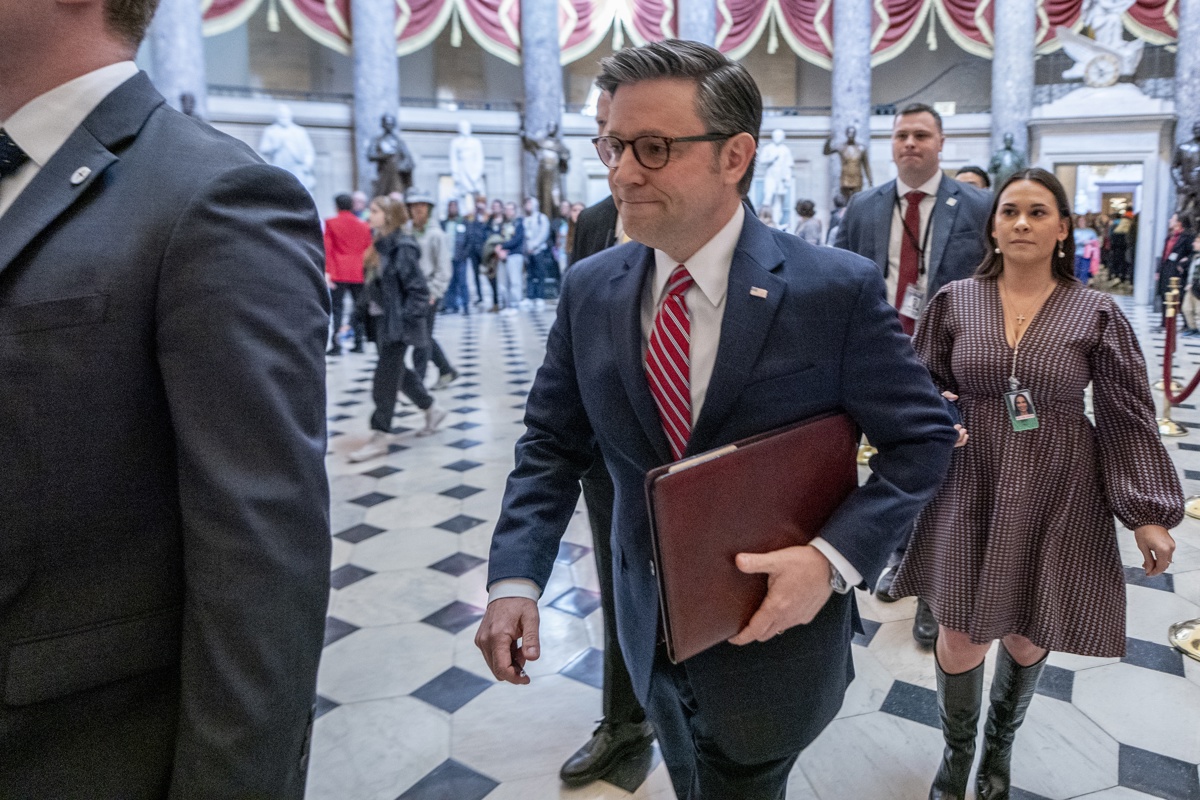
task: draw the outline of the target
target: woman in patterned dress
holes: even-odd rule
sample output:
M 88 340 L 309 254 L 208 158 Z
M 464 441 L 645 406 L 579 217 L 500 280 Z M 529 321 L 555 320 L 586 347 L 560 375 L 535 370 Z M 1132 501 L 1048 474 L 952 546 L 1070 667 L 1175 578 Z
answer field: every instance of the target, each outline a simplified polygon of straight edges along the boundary
M 922 513 L 895 582 L 897 596 L 917 595 L 928 601 L 940 626 L 935 652 L 938 698 L 946 749 L 929 794 L 931 800 L 963 799 L 973 760 L 982 693 L 984 658 L 993 640 L 1000 640 L 976 791 L 978 800 L 1009 798 L 1011 748 L 1050 649 L 1103 658 L 1125 655 L 1125 587 L 1113 516 L 1133 531 L 1149 577 L 1166 570 L 1175 546 L 1167 529 L 1182 520 L 1183 499 L 1176 472 L 1158 436 L 1145 363 L 1131 326 L 1109 296 L 1084 287 L 1074 278 L 1074 251 L 1069 203 L 1060 183 L 1045 170 L 1029 169 L 1014 174 L 998 191 L 985 232 L 994 249 L 973 279 L 952 282 L 931 299 L 914 342 L 939 388 L 957 404 L 971 441 L 956 451 L 944 487 Z M 1084 415 L 1084 388 L 1092 383 L 1096 427 Z M 1013 411 L 1020 395 L 1031 402 L 1030 414 Z

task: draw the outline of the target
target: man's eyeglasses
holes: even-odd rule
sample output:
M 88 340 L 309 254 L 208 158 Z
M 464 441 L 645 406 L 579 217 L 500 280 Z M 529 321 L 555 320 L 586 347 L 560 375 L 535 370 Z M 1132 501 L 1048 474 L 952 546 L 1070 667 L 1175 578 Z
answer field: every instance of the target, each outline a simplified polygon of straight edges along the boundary
M 601 162 L 610 169 L 616 169 L 627 146 L 632 147 L 634 157 L 644 168 L 655 170 L 665 167 L 669 162 L 672 143 L 723 141 L 731 138 L 735 134 L 709 133 L 702 135 L 679 137 L 665 137 L 653 135 L 640 136 L 632 140 L 624 140 L 614 136 L 600 136 L 592 139 Z

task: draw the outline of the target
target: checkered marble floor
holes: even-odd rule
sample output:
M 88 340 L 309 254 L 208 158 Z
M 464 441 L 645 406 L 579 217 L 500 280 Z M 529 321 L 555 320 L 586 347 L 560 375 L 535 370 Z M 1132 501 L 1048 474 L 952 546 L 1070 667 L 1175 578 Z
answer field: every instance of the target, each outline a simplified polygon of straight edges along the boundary
M 351 465 L 345 456 L 367 437 L 373 354 L 329 358 L 330 476 L 333 494 L 333 582 L 308 789 L 310 800 L 529 800 L 675 797 L 656 750 L 590 787 L 568 791 L 556 778 L 561 762 L 589 738 L 600 711 L 603 636 L 590 532 L 581 505 L 568 530 L 542 604 L 542 659 L 529 665 L 530 687 L 495 683 L 472 641 L 485 601 L 486 558 L 530 383 L 541 360 L 553 311 L 526 311 L 511 317 L 488 314 L 440 316 L 435 334 L 463 377 L 435 397 L 450 413 L 441 432 L 424 439 L 413 436 L 424 420 L 412 406 L 398 408 L 396 432 L 401 433 L 389 456 Z M 1165 646 L 1169 624 L 1200 616 L 1200 523 L 1189 519 L 1175 532 L 1179 547 L 1170 573 L 1147 580 L 1131 534 L 1120 537 L 1128 585 L 1128 656 L 1121 660 L 1052 655 L 1015 747 L 1013 800 L 1075 798 L 1200 800 L 1200 666 Z M 918 800 L 925 797 L 941 751 L 932 657 L 911 640 L 912 599 L 886 606 L 859 592 L 866 633 L 853 646 L 857 673 L 838 718 L 801 757 L 789 783 L 789 800 Z M 1200 492 L 1200 396 L 1174 416 L 1197 431 L 1187 438 L 1166 439 L 1189 494 Z M 1161 375 L 1162 334 L 1152 334 L 1153 315 L 1121 298 L 1147 352 L 1152 380 Z M 1176 374 L 1185 383 L 1200 366 L 1200 339 L 1182 339 Z

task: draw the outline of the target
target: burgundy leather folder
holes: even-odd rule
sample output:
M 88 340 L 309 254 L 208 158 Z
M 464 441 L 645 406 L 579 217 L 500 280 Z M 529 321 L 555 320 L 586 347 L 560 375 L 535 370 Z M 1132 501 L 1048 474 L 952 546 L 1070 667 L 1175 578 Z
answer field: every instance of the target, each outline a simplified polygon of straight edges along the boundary
M 662 618 L 669 658 L 676 664 L 733 636 L 744 628 L 767 594 L 767 576 L 760 574 L 744 574 L 737 569 L 733 558 L 740 552 L 762 553 L 810 542 L 857 484 L 856 456 L 859 431 L 845 413 L 831 413 L 763 434 L 652 470 L 646 480 Z

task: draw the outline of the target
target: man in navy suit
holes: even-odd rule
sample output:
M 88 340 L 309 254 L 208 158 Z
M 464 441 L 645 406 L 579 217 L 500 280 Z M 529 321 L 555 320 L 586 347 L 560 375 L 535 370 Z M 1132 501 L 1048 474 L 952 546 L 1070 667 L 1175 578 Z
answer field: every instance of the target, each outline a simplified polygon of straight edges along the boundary
M 301 800 L 330 573 L 323 358 L 329 314 L 319 220 L 310 197 L 294 177 L 261 161 L 249 148 L 168 107 L 132 59 L 157 4 L 155 0 L 0 0 L 0 514 L 0 798 L 179 800 L 229 798 Z
M 527 403 L 526 423 L 493 541 L 489 571 L 489 604 L 476 639 L 497 679 L 527 684 L 523 664 L 540 656 L 537 603 L 579 495 L 579 482 L 598 442 L 615 485 L 612 553 L 618 634 L 635 689 L 657 733 L 676 794 L 692 800 L 778 800 L 797 756 L 836 714 L 853 671 L 850 653 L 853 607 L 847 586 L 876 578 L 896 540 L 942 481 L 956 435 L 950 417 L 883 296 L 883 280 L 872 264 L 852 254 L 815 247 L 763 225 L 745 211 L 741 198 L 751 179 L 762 112 L 760 93 L 745 69 L 704 44 L 674 40 L 623 50 L 603 62 L 599 85 L 613 93 L 608 129 L 596 142 L 630 243 L 587 258 L 569 271 L 546 353 Z M 847 499 L 812 545 L 737 557 L 740 570 L 769 575 L 769 594 L 747 627 L 734 638 L 673 666 L 658 638 L 658 597 L 642 483 L 649 469 L 691 455 L 838 408 L 848 411 L 881 451 L 872 478 Z M 648 354 L 657 354 L 667 305 L 676 310 L 682 297 L 688 318 L 687 423 L 668 437 L 647 377 Z
M 984 229 L 991 203 L 991 193 L 946 177 L 940 167 L 940 155 L 945 141 L 940 114 L 927 104 L 912 104 L 903 108 L 894 120 L 891 142 L 898 178 L 853 196 L 846 208 L 834 244 L 874 261 L 885 279 L 888 303 L 896 307 L 906 331 L 912 333 L 926 302 L 947 283 L 972 276 L 985 255 Z M 913 637 L 922 644 L 931 647 L 937 634 L 937 623 L 927 605 L 919 599 L 913 625 Z M 877 586 L 877 596 L 888 603 L 896 599 L 890 595 L 891 582 L 904 551 L 903 544 L 891 558 Z

